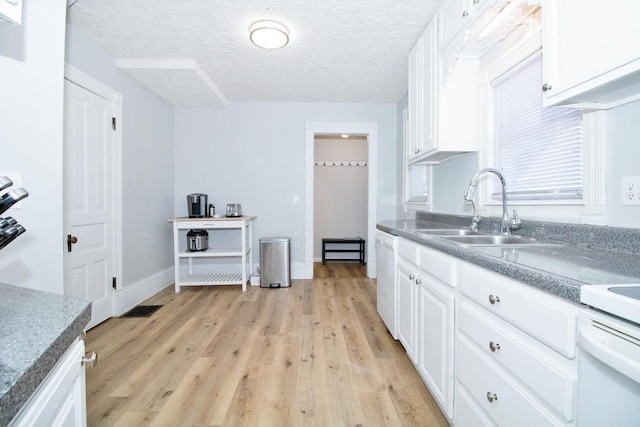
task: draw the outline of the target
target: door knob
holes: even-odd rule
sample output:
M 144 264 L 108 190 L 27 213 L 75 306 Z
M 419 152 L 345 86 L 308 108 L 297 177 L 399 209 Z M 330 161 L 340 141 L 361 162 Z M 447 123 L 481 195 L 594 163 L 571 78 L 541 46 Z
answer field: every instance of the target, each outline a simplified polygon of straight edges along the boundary
M 72 252 L 72 245 L 76 243 L 77 243 L 78 240 L 77 237 L 70 234 L 68 234 L 67 237 L 67 244 L 68 252 Z

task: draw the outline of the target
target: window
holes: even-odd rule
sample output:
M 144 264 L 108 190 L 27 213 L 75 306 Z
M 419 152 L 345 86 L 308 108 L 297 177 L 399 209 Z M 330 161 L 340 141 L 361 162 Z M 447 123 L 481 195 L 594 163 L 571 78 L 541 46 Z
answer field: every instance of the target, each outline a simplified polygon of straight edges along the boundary
M 570 203 L 582 202 L 584 193 L 583 186 L 583 110 L 563 107 L 542 108 L 542 59 L 539 52 L 503 75 L 492 83 L 493 98 L 493 123 L 491 137 L 493 148 L 493 165 L 502 172 L 506 179 L 509 202 L 528 201 L 560 200 Z M 493 180 L 490 195 L 493 200 L 501 200 L 501 188 L 498 180 Z
M 422 210 L 430 210 L 430 180 L 431 166 L 429 165 L 420 163 L 408 165 L 408 155 L 410 142 L 407 133 L 408 126 L 407 109 L 406 106 L 403 111 L 403 128 L 404 150 L 403 169 L 403 200 L 405 212 L 408 208 Z
M 408 184 L 407 185 L 406 201 L 409 203 L 418 203 L 427 204 L 429 201 L 429 167 L 425 164 L 415 164 L 408 166 L 407 177 Z

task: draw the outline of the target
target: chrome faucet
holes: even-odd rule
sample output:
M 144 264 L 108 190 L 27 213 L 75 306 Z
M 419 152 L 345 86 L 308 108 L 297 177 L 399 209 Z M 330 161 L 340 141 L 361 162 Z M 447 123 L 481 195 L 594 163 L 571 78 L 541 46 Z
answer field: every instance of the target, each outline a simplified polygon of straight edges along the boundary
M 521 222 L 516 211 L 513 209 L 513 216 L 509 215 L 508 211 L 506 191 L 506 182 L 504 177 L 498 169 L 490 168 L 486 168 L 478 171 L 471 179 L 468 190 L 464 197 L 465 201 L 471 202 L 474 208 L 474 216 L 470 227 L 472 230 L 477 231 L 477 225 L 481 219 L 480 216 L 475 214 L 475 204 L 473 204 L 473 196 L 477 186 L 478 178 L 485 173 L 490 172 L 496 175 L 500 179 L 502 187 L 502 202 L 503 210 L 500 233 L 510 235 L 512 230 L 520 228 Z

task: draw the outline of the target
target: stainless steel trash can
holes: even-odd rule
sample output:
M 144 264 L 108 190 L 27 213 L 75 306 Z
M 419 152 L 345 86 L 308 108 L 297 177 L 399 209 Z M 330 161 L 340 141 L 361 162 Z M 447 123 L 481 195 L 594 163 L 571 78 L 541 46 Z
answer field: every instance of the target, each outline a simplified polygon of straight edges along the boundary
M 290 261 L 290 238 L 282 237 L 267 237 L 259 239 L 260 251 L 260 287 L 270 288 L 287 287 L 291 286 Z

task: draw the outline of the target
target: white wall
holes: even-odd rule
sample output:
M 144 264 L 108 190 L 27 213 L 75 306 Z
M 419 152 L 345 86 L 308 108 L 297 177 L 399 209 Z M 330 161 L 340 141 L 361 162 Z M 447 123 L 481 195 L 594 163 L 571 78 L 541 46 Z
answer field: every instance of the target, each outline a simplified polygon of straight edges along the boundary
M 244 214 L 258 216 L 254 229 L 254 248 L 260 237 L 283 236 L 291 238 L 291 263 L 304 263 L 305 233 L 305 176 L 306 122 L 376 122 L 378 126 L 378 158 L 377 221 L 396 218 L 396 189 L 398 173 L 395 104 L 270 103 L 243 102 L 231 104 L 227 109 L 176 109 L 176 177 L 175 208 L 177 217 L 186 215 L 186 193 L 201 192 L 209 194 L 209 201 L 215 204 L 218 211 L 229 202 L 238 202 L 242 204 Z M 293 204 L 293 195 L 299 195 L 299 203 Z M 259 262 L 257 249 L 253 255 L 254 262 Z
M 608 181 L 606 185 L 608 213 L 608 224 L 614 226 L 640 228 L 640 206 L 634 206 L 622 205 L 622 178 L 640 176 L 640 143 L 637 138 L 640 133 L 640 101 L 613 109 L 607 113 L 607 171 L 606 176 Z
M 360 236 L 367 240 L 368 196 L 368 167 L 360 166 L 314 166 L 314 261 L 320 261 L 322 256 L 322 238 L 333 237 L 355 237 Z M 315 161 L 361 161 L 366 162 L 368 158 L 368 148 L 366 139 L 322 139 L 316 138 L 314 142 Z M 332 258 L 354 258 L 354 254 L 337 254 L 332 254 Z
M 63 271 L 62 188 L 63 86 L 65 25 L 66 4 L 64 0 L 33 0 L 23 2 L 23 25 L 13 26 L 0 21 L 0 92 L 2 99 L 0 103 L 0 170 L 22 173 L 22 185 L 31 195 L 22 202 L 22 209 L 11 209 L 1 216 L 14 216 L 28 231 L 0 252 L 0 282 L 57 293 L 63 293 Z
M 172 250 L 173 246 L 172 228 L 168 220 L 174 216 L 174 165 L 173 161 L 174 111 L 172 106 L 115 67 L 115 60 L 86 37 L 75 27 L 67 25 L 66 62 L 123 95 L 122 144 L 122 198 L 123 276 L 120 283 L 125 286 L 142 281 L 164 270 L 173 266 Z

